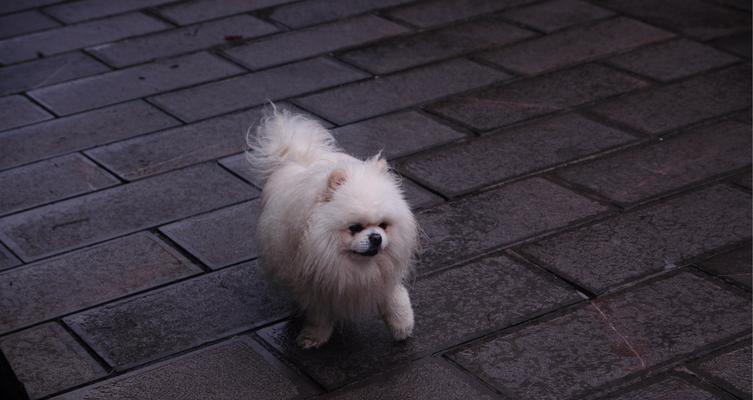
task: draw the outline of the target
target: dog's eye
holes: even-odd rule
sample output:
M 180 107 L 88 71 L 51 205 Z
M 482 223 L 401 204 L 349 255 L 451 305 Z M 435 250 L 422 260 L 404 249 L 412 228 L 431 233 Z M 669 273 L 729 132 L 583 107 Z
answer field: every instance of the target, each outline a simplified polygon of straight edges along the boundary
M 349 229 L 351 233 L 357 233 L 363 230 L 364 229 L 362 225 L 358 224 L 354 224 L 354 225 L 349 226 L 348 230 Z
M 379 224 L 379 227 L 384 230 L 386 230 L 388 225 L 386 222 L 383 222 Z

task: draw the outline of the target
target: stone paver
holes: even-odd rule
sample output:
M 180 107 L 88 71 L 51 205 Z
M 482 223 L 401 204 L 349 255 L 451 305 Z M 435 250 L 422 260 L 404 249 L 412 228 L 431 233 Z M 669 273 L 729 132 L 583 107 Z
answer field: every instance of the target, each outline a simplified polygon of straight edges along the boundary
M 510 20 L 533 27 L 534 28 L 548 33 L 572 26 L 581 24 L 593 20 L 605 18 L 614 15 L 613 11 L 587 3 L 580 0 L 553 0 L 542 3 L 514 9 L 514 10 L 503 12 L 501 15 Z
M 441 25 L 498 11 L 532 2 L 534 0 L 431 0 L 411 5 L 407 5 L 388 12 L 391 17 L 402 20 L 419 27 L 424 28 Z
M 0 94 L 10 94 L 80 78 L 105 72 L 110 70 L 107 66 L 80 52 L 72 52 L 15 65 L 0 69 Z
M 185 25 L 235 14 L 247 12 L 289 2 L 293 0 L 257 0 L 253 1 L 245 0 L 223 0 L 222 6 L 218 7 L 215 1 L 211 0 L 193 0 L 186 2 L 181 2 L 170 4 L 157 8 L 157 12 L 162 16 L 180 25 Z
M 0 131 L 18 127 L 53 118 L 49 113 L 30 101 L 25 97 L 17 95 L 0 98 Z
M 339 19 L 409 2 L 411 0 L 358 0 L 338 1 L 333 5 L 332 0 L 305 0 L 307 1 L 295 2 L 277 7 L 270 12 L 269 17 L 270 18 L 292 28 L 298 28 Z
M 36 31 L 53 28 L 60 26 L 56 21 L 41 13 L 36 11 L 27 11 L 19 13 L 13 14 L 0 17 L 0 39 L 2 39 Z
M 0 271 L 13 267 L 21 264 L 21 261 L 16 258 L 5 246 L 0 243 Z
M 155 6 L 173 1 L 171 0 L 122 0 L 114 2 L 105 2 L 94 0 L 77 0 L 57 5 L 48 6 L 43 9 L 44 13 L 52 16 L 68 24 L 102 17 Z
M 703 269 L 726 280 L 731 280 L 751 288 L 751 278 L 753 266 L 750 243 L 745 243 L 744 247 L 722 254 L 716 256 L 699 263 L 699 266 Z
M 639 388 L 632 390 L 620 395 L 614 394 L 599 400 L 615 399 L 613 400 L 669 400 L 673 399 L 694 400 L 718 400 L 729 399 L 718 392 L 712 392 L 707 389 L 701 388 L 677 377 L 669 377 L 658 382 Z
M 695 364 L 692 368 L 707 376 L 715 380 L 724 388 L 733 392 L 742 398 L 751 398 L 751 366 L 752 354 L 750 342 L 744 346 L 737 346 L 731 349 L 726 349 L 721 353 Z

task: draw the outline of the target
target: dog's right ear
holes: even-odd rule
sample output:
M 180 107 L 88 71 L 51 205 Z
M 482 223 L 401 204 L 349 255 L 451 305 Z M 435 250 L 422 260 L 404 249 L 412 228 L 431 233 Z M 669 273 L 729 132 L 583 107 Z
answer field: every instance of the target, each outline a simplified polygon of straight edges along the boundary
M 344 170 L 340 169 L 335 169 L 329 176 L 327 182 L 327 187 L 324 196 L 324 201 L 330 201 L 336 189 L 344 183 L 346 179 L 346 175 Z

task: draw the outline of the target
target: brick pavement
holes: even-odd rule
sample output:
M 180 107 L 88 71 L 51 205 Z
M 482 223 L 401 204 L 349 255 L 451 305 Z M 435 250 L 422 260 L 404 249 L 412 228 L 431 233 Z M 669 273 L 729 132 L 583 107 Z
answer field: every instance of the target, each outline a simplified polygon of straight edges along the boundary
M 0 4 L 0 349 L 33 399 L 240 399 L 751 399 L 751 4 L 742 0 L 380 0 L 9 0 Z M 364 158 L 381 150 L 399 173 L 425 233 L 424 250 L 410 287 L 416 313 L 415 337 L 395 344 L 377 319 L 342 325 L 325 348 L 303 351 L 293 344 L 300 320 L 286 295 L 260 278 L 253 235 L 260 191 L 244 159 L 244 134 L 267 100 L 322 120 L 347 151 Z

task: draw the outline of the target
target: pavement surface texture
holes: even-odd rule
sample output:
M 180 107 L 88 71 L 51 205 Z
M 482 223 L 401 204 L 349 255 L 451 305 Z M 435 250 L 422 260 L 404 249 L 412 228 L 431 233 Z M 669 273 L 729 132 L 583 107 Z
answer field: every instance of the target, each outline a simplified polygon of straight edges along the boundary
M 6 0 L 0 2 L 0 351 L 32 399 L 665 399 L 751 399 L 751 1 L 741 0 Z M 342 148 L 361 158 L 381 151 L 402 178 L 405 192 L 427 237 L 409 288 L 417 317 L 413 338 L 395 343 L 378 317 L 339 326 L 329 344 L 317 350 L 300 350 L 293 342 L 302 322 L 289 297 L 260 275 L 254 236 L 261 191 L 246 162 L 244 137 L 270 99 L 280 107 L 311 115 L 332 130 Z

